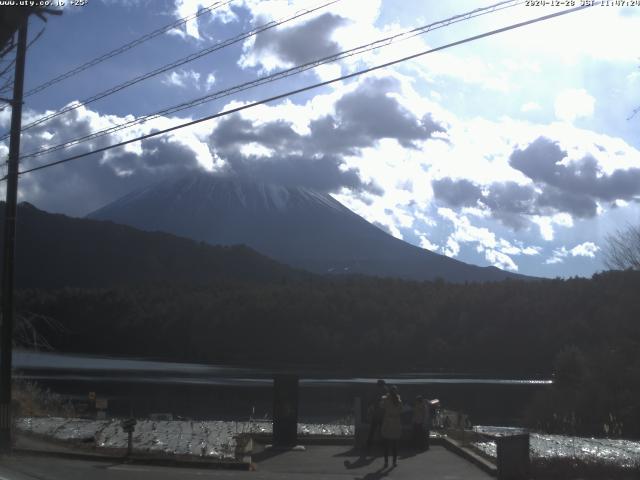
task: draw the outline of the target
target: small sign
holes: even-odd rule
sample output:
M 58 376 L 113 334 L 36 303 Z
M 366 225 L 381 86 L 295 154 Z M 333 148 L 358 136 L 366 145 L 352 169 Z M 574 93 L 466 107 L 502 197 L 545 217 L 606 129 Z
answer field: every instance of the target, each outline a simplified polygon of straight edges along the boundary
M 121 425 L 123 430 L 128 433 L 133 432 L 135 428 L 136 423 L 137 423 L 135 419 L 131 418 L 123 420 L 122 419 Z
M 95 401 L 96 399 L 96 392 L 92 392 L 94 391 L 90 392 L 89 391 L 88 397 L 89 401 Z
M 108 400 L 105 398 L 99 398 L 95 399 L 95 408 L 98 410 L 106 410 L 108 407 Z

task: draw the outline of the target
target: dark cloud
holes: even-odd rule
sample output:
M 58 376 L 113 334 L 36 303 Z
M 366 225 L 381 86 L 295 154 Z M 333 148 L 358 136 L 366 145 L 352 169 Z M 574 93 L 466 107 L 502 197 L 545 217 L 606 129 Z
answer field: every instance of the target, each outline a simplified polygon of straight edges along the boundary
M 523 173 L 532 180 L 532 184 L 523 185 L 513 182 L 495 182 L 482 188 L 468 180 L 459 180 L 443 179 L 432 182 L 435 198 L 452 207 L 472 206 L 477 203 L 487 208 L 495 219 L 516 230 L 527 227 L 530 223 L 530 217 L 536 215 L 546 216 L 562 212 L 577 218 L 592 218 L 597 214 L 599 202 L 613 203 L 617 199 L 634 201 L 640 193 L 640 169 L 636 168 L 617 170 L 610 174 L 605 174 L 594 157 L 590 155 L 564 163 L 567 155 L 556 143 L 544 137 L 540 137 L 524 149 L 514 151 L 510 157 L 510 165 Z
M 387 96 L 388 92 L 399 89 L 399 83 L 393 78 L 377 78 L 363 81 L 356 90 L 345 95 L 335 105 L 335 115 L 328 115 L 311 122 L 309 135 L 299 135 L 288 121 L 279 120 L 258 125 L 237 115 L 228 117 L 220 121 L 210 136 L 210 146 L 222 158 L 227 161 L 235 173 L 278 183 L 305 186 L 325 191 L 334 191 L 343 187 L 379 194 L 383 193 L 379 186 L 362 182 L 355 171 L 342 168 L 342 157 L 349 155 L 357 155 L 362 148 L 373 147 L 383 138 L 395 139 L 406 147 L 416 148 L 415 142 L 428 139 L 436 132 L 445 131 L 429 117 L 419 119 L 401 106 L 394 98 Z M 271 155 L 242 155 L 242 147 L 250 143 L 255 143 L 271 150 Z
M 257 58 L 266 54 L 273 54 L 288 64 L 303 64 L 313 60 L 334 54 L 340 51 L 339 45 L 331 39 L 334 30 L 349 23 L 347 19 L 330 13 L 326 13 L 302 24 L 287 28 L 270 30 L 257 34 L 253 48 Z
M 533 180 L 541 192 L 539 204 L 583 218 L 592 217 L 597 213 L 597 201 L 631 200 L 640 194 L 640 169 L 634 168 L 616 170 L 611 174 L 604 173 L 593 156 L 587 155 L 581 159 L 561 164 L 567 154 L 554 142 L 541 136 L 523 150 L 515 150 L 510 157 L 510 164 Z
M 514 182 L 496 182 L 490 185 L 486 197 L 482 199 L 482 203 L 490 209 L 493 217 L 515 230 L 523 229 L 529 225 L 528 215 L 541 214 L 537 204 L 537 195 L 533 187 L 529 185 L 520 185 Z
M 449 178 L 445 178 L 432 181 L 432 187 L 436 199 L 444 201 L 448 205 L 454 207 L 474 206 L 482 197 L 482 192 L 479 186 L 466 179 L 457 180 L 453 180 Z
M 516 230 L 522 229 L 529 225 L 528 215 L 539 213 L 537 202 L 537 195 L 533 187 L 527 185 L 523 186 L 513 182 L 496 182 L 485 188 L 484 193 L 480 186 L 466 179 L 454 180 L 447 178 L 431 181 L 435 198 L 454 208 L 478 206 L 484 206 L 490 210 L 493 218 Z
M 565 212 L 570 214 L 575 217 L 582 218 L 591 218 L 596 215 L 598 205 L 595 199 L 588 195 L 577 194 L 569 191 L 554 187 L 546 186 L 538 196 L 537 201 L 537 205 L 542 208 L 547 208 L 551 213 L 560 212 Z
M 353 170 L 341 171 L 340 166 L 342 160 L 336 155 L 329 153 L 322 153 L 311 148 L 305 137 L 295 132 L 290 123 L 280 120 L 256 126 L 249 120 L 233 115 L 221 121 L 209 137 L 211 145 L 218 155 L 227 162 L 232 173 L 261 181 L 293 186 L 303 186 L 323 191 L 330 191 L 345 187 L 361 190 L 368 188 Z M 256 143 L 273 151 L 273 156 L 259 155 L 242 155 L 241 147 L 251 143 Z
M 20 199 L 28 201 L 45 210 L 81 216 L 104 205 L 125 194 L 168 176 L 185 173 L 198 167 L 193 152 L 187 147 L 168 141 L 166 137 L 157 137 L 142 141 L 142 154 L 136 154 L 117 149 L 89 156 L 61 165 L 22 175 L 19 181 Z M 80 116 L 79 112 L 73 112 L 26 131 L 22 135 L 22 152 L 27 153 L 41 149 L 44 131 L 55 135 L 47 143 L 56 144 L 67 139 L 79 137 L 91 133 L 90 121 Z M 23 160 L 20 165 L 23 170 L 102 147 L 111 143 L 106 137 L 55 154 Z
M 261 181 L 291 186 L 303 186 L 325 192 L 334 191 L 342 187 L 382 193 L 376 185 L 363 183 L 354 170 L 341 170 L 342 158 L 332 153 L 323 153 L 313 148 L 307 138 L 295 132 L 290 123 L 278 120 L 257 127 L 250 121 L 234 115 L 220 122 L 211 134 L 210 141 L 217 154 L 228 163 L 231 173 Z M 250 143 L 256 143 L 273 151 L 273 156 L 257 155 L 243 155 L 240 147 Z
M 274 121 L 255 128 L 253 124 L 250 120 L 244 119 L 238 115 L 232 115 L 220 121 L 216 128 L 213 131 L 210 138 L 213 146 L 217 149 L 223 152 L 235 152 L 240 146 L 254 142 L 271 149 L 282 150 L 293 148 L 300 148 L 300 142 L 301 136 L 293 130 L 291 123 L 280 120 Z
M 346 94 L 336 104 L 336 119 L 341 133 L 353 139 L 356 145 L 369 145 L 378 139 L 389 138 L 395 139 L 405 147 L 415 148 L 415 140 L 427 140 L 436 132 L 444 132 L 443 128 L 432 120 L 429 116 L 419 119 L 406 109 L 394 98 L 390 97 L 388 93 L 399 89 L 399 82 L 391 77 L 366 79 L 356 91 Z
M 338 157 L 330 155 L 325 155 L 319 158 L 312 158 L 301 155 L 278 156 L 278 158 L 243 156 L 238 151 L 225 156 L 232 173 L 244 178 L 252 179 L 260 182 L 273 183 L 286 186 L 302 186 L 324 192 L 334 191 L 342 187 L 346 187 L 356 190 L 365 190 L 379 195 L 383 193 L 380 187 L 374 184 L 363 183 L 356 172 L 352 170 L 341 171 L 340 166 L 342 160 Z
M 210 149 L 227 162 L 230 173 L 268 182 L 309 187 L 325 192 L 336 191 L 343 187 L 383 195 L 383 191 L 376 183 L 363 182 L 356 171 L 343 168 L 344 155 L 357 154 L 362 148 L 373 147 L 381 138 L 394 138 L 404 145 L 415 147 L 415 142 L 429 138 L 433 133 L 445 130 L 428 118 L 418 119 L 387 94 L 400 88 L 398 82 L 392 79 L 369 79 L 337 102 L 335 113 L 312 122 L 309 135 L 299 135 L 288 120 L 278 120 L 257 125 L 237 115 L 228 116 L 221 120 L 211 133 L 209 143 Z M 82 215 L 134 190 L 170 176 L 180 175 L 200 167 L 190 147 L 169 141 L 169 137 L 162 136 L 142 141 L 142 152 L 132 153 L 117 149 L 76 160 L 69 163 L 22 176 L 20 182 L 21 198 L 48 210 L 76 215 Z M 78 109 L 24 132 L 21 151 L 28 153 L 75 138 L 87 135 L 98 128 L 90 113 Z M 113 139 L 103 137 L 54 154 L 25 160 L 21 167 L 25 169 L 103 147 L 113 143 Z M 270 150 L 273 155 L 246 154 L 242 147 L 254 142 Z

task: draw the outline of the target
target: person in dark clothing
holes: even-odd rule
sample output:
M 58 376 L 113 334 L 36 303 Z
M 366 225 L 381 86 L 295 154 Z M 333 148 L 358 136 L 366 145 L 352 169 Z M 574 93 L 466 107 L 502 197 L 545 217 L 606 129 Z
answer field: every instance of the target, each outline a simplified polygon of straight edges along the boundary
M 427 403 L 421 395 L 418 395 L 414 401 L 412 419 L 412 440 L 413 446 L 416 450 L 421 451 L 428 448 L 426 436 L 427 435 L 425 427 L 428 415 L 427 410 Z
M 385 381 L 381 379 L 377 381 L 377 392 L 376 396 L 369 405 L 370 419 L 370 428 L 367 443 L 367 450 L 370 450 L 373 445 L 373 442 L 376 435 L 379 435 L 384 414 L 383 403 L 383 399 L 388 392 L 388 389 Z
M 397 449 L 398 441 L 401 439 L 403 430 L 401 417 L 403 409 L 401 398 L 396 387 L 392 386 L 389 390 L 389 392 L 383 399 L 383 406 L 384 414 L 382 423 L 381 432 L 384 444 L 384 468 L 388 468 L 388 459 L 390 451 L 393 457 L 393 466 L 397 467 Z
M 430 432 L 435 414 L 435 407 L 440 404 L 438 400 L 430 401 L 425 398 L 426 414 L 424 425 L 425 441 L 425 450 L 429 450 L 430 446 Z

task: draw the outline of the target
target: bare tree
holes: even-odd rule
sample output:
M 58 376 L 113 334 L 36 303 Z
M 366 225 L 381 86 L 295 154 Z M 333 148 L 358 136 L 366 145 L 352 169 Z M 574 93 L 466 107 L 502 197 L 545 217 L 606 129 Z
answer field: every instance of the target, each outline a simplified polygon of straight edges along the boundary
M 28 312 L 16 315 L 16 324 L 14 332 L 13 346 L 39 351 L 40 350 L 50 351 L 54 350 L 46 337 L 41 332 L 41 330 L 57 333 L 64 333 L 68 331 L 65 328 L 59 321 L 43 315 Z
M 632 269 L 635 270 L 640 270 L 640 225 L 628 225 L 627 227 L 606 236 L 606 245 L 604 249 L 604 260 L 605 264 L 609 269 L 620 270 Z

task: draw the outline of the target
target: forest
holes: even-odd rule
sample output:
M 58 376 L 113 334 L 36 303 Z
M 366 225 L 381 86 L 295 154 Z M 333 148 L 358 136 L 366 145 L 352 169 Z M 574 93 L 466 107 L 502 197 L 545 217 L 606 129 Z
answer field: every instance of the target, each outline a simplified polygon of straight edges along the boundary
M 590 279 L 579 278 L 532 281 L 509 280 L 495 283 L 450 284 L 443 281 L 419 282 L 356 276 L 332 277 L 282 277 L 275 281 L 215 280 L 208 283 L 162 283 L 90 289 L 23 289 L 17 294 L 18 315 L 30 319 L 55 350 L 61 351 L 133 356 L 232 365 L 303 365 L 354 373 L 415 370 L 500 376 L 554 378 L 554 386 L 537 396 L 529 407 L 529 423 L 548 431 L 640 437 L 640 302 L 636 301 L 640 285 L 640 272 L 628 270 L 598 274 Z

